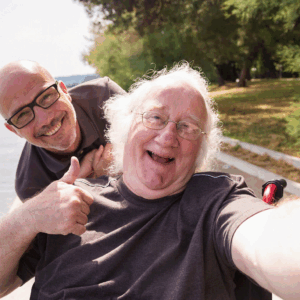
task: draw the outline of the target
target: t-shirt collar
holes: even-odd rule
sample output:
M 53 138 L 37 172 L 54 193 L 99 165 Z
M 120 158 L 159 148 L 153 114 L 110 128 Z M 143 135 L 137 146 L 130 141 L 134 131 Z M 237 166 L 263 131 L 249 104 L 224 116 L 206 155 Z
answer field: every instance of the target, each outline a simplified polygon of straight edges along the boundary
M 155 199 L 147 199 L 139 196 L 135 194 L 130 190 L 129 189 L 124 182 L 123 177 L 124 176 L 120 176 L 116 182 L 116 187 L 121 195 L 128 201 L 134 203 L 138 205 L 148 206 L 161 206 L 168 205 L 171 203 L 169 202 L 174 202 L 182 198 L 184 191 L 181 192 L 176 194 Z

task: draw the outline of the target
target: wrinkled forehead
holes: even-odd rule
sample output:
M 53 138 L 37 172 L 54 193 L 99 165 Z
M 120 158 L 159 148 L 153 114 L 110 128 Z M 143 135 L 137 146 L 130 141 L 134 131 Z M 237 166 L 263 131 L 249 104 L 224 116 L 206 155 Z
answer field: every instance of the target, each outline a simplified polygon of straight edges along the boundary
M 4 78 L 0 78 L 0 112 L 5 118 L 9 117 L 11 111 L 15 111 L 19 107 L 21 107 L 31 102 L 38 93 L 48 86 L 51 81 L 51 84 L 54 80 L 45 74 L 34 72 L 30 72 L 18 72 L 9 74 Z
M 158 109 L 167 113 L 169 113 L 175 110 L 175 108 L 178 113 L 182 112 L 198 118 L 206 120 L 207 116 L 207 109 L 203 98 L 199 91 L 190 85 L 186 83 L 182 82 L 183 83 L 171 83 L 162 85 L 154 86 L 145 96 L 142 106 L 142 110 L 145 111 L 154 109 Z

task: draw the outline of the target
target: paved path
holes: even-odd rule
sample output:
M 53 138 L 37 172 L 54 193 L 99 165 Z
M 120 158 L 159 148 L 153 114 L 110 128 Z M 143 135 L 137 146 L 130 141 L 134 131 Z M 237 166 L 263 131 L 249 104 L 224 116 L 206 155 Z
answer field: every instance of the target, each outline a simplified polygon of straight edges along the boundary
M 263 183 L 264 184 L 265 180 L 263 180 L 252 175 L 249 175 L 247 172 L 239 170 L 238 168 L 231 165 L 230 160 L 226 162 L 224 161 L 218 161 L 217 164 L 217 171 L 220 171 L 235 174 L 242 175 L 244 176 L 249 187 L 253 189 L 258 198 L 262 198 L 261 193 Z M 23 286 L 15 291 L 9 295 L 1 299 L 8 300 L 29 300 L 31 287 L 33 283 L 33 279 Z M 284 194 L 284 198 L 287 197 L 291 196 L 291 194 L 285 192 Z M 274 295 L 273 296 L 273 300 L 281 300 L 280 298 Z
M 244 177 L 247 184 L 251 189 L 253 189 L 257 197 L 262 199 L 262 186 L 265 182 L 274 178 L 264 180 L 249 174 L 246 172 L 241 170 L 234 166 L 233 166 L 229 163 L 218 161 L 216 166 L 216 170 L 219 171 L 234 174 L 241 175 Z M 284 194 L 283 199 L 292 196 L 293 194 L 286 192 L 284 192 Z

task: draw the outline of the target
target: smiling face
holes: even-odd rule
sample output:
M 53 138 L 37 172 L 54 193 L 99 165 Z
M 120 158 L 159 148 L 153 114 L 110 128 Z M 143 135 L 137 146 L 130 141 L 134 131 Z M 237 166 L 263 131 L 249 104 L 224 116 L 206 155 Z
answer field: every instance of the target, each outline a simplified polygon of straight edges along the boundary
M 166 127 L 160 130 L 156 130 L 147 128 L 143 125 L 141 116 L 137 114 L 137 116 L 132 124 L 124 151 L 124 158 L 123 163 L 124 169 L 124 181 L 128 188 L 136 194 L 148 199 L 154 199 L 178 193 L 184 190 L 187 183 L 195 171 L 195 162 L 204 136 L 201 134 L 197 140 L 188 140 L 184 139 L 178 135 L 175 123 L 169 122 Z M 207 118 L 207 114 L 204 102 L 200 94 L 191 87 L 186 84 L 178 84 L 165 87 L 159 87 L 153 88 L 154 92 L 147 93 L 147 101 L 139 111 L 141 113 L 148 111 L 158 112 L 167 115 L 169 119 L 176 122 L 184 120 L 198 125 L 203 131 Z
M 30 143 L 37 146 L 56 153 L 71 153 L 75 151 L 80 142 L 80 131 L 78 123 L 76 119 L 76 113 L 71 103 L 71 99 L 63 83 L 59 83 L 58 89 L 60 96 L 59 100 L 47 109 L 36 106 L 33 108 L 35 115 L 35 119 L 23 128 L 19 129 L 9 124 L 4 124 L 7 128 L 21 137 L 26 139 Z M 55 82 L 51 76 L 46 70 L 44 73 L 42 68 L 23 68 L 17 65 L 10 74 L 4 77 L 0 75 L 0 84 L 3 92 L 1 94 L 1 114 L 7 119 L 22 107 L 32 102 L 36 96 Z

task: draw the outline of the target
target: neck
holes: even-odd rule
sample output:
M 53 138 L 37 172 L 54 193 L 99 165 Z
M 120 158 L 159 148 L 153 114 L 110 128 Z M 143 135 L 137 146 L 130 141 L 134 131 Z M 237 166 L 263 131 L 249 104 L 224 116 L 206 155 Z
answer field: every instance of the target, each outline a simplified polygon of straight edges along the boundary
M 174 186 L 169 186 L 165 188 L 161 189 L 151 189 L 144 185 L 135 184 L 131 184 L 131 181 L 127 178 L 125 174 L 123 174 L 123 180 L 128 189 L 136 195 L 149 200 L 153 200 L 173 195 L 177 194 L 181 192 L 186 188 L 186 184 L 182 185 L 178 188 L 174 188 Z

